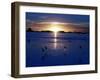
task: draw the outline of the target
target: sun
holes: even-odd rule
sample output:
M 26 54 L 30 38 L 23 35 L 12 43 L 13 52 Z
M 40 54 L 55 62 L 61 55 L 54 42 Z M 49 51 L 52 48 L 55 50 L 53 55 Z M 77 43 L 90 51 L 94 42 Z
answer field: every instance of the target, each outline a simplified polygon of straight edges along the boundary
M 56 33 L 60 31 L 62 29 L 58 28 L 60 27 L 54 26 L 50 28 L 50 31 L 52 31 Z
M 52 26 L 49 30 L 53 32 L 54 32 L 54 37 L 57 37 L 57 33 L 62 30 L 60 28 L 56 26 Z
M 51 22 L 46 26 L 48 26 L 47 30 L 50 31 L 52 31 L 54 33 L 54 37 L 57 37 L 58 32 L 63 31 L 63 27 L 60 22 Z
M 61 29 L 59 25 L 61 23 L 57 22 L 52 22 L 51 24 L 50 31 L 52 31 L 56 33 L 59 31 L 61 31 Z
M 62 30 L 60 25 L 59 24 L 61 23 L 57 22 L 51 22 L 50 25 L 49 30 L 53 32 L 54 32 L 54 36 L 57 37 L 57 33 Z

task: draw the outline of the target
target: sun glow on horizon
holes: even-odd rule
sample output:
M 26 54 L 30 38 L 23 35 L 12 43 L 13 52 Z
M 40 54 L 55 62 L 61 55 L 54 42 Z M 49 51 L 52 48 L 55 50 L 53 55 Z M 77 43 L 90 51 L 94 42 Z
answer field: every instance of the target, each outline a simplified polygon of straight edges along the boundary
M 63 26 L 58 25 L 61 23 L 57 22 L 53 22 L 51 23 L 50 24 L 48 30 L 53 32 L 54 34 L 55 39 L 57 37 L 57 33 L 60 31 L 62 31 L 61 27 Z
M 58 27 L 54 26 L 50 28 L 50 31 L 52 31 L 56 33 L 59 31 L 60 31 L 62 30 Z
M 49 30 L 55 32 L 53 33 L 57 33 L 57 32 L 62 30 L 60 27 L 62 26 L 59 26 L 59 22 L 52 22 L 50 26 Z
M 52 22 L 49 29 L 50 31 L 54 32 L 54 49 L 56 49 L 57 45 L 57 35 L 59 31 L 62 31 L 61 26 L 59 26 L 59 22 Z
M 62 30 L 60 28 L 56 26 L 52 26 L 49 30 L 53 32 L 54 32 L 54 36 L 57 37 L 57 33 Z

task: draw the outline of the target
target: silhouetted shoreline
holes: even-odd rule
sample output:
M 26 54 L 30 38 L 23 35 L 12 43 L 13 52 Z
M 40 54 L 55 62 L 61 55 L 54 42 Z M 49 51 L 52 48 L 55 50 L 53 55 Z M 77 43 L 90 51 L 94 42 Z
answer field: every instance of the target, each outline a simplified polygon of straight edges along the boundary
M 70 32 L 58 31 L 58 33 L 70 33 L 83 34 L 89 34 L 89 32 Z M 37 32 L 42 33 L 40 32 L 47 33 L 53 33 L 53 31 L 28 31 L 28 30 L 25 32 Z
M 28 32 L 44 32 L 53 33 L 53 31 L 46 30 L 44 31 L 35 31 L 30 28 L 29 28 L 25 31 Z M 90 32 L 73 32 L 69 31 L 69 32 L 62 31 L 58 31 L 58 33 L 71 33 L 84 34 L 88 34 Z

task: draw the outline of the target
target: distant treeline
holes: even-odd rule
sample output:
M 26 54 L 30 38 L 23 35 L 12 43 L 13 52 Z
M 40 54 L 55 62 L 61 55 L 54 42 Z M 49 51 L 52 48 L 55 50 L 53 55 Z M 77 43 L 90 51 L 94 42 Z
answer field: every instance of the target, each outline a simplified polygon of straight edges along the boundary
M 47 30 L 45 31 L 35 31 L 30 28 L 29 28 L 25 31 L 30 32 L 54 32 L 52 31 Z M 75 33 L 82 34 L 86 34 L 90 32 L 70 32 L 58 31 L 60 33 Z

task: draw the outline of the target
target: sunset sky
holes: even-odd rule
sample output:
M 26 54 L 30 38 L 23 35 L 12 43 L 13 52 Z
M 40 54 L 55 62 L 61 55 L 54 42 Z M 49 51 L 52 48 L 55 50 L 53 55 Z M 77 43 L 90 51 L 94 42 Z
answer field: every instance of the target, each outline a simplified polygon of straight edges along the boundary
M 89 28 L 89 15 L 80 15 L 66 14 L 58 14 L 44 13 L 40 13 L 26 12 L 26 28 L 30 28 L 34 31 L 55 31 L 53 30 L 57 31 L 72 32 L 88 32 Z

